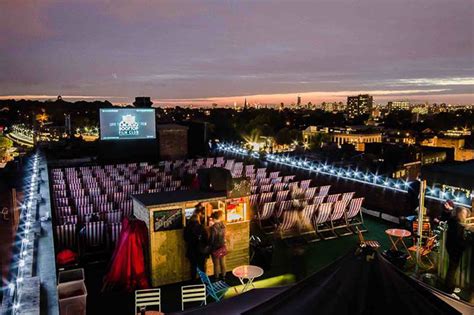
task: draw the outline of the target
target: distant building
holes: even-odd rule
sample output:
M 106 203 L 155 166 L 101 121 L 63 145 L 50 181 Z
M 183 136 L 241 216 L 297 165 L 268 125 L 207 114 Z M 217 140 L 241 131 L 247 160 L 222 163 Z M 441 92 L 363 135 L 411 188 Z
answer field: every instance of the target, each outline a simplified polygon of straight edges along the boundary
M 349 96 L 347 100 L 347 107 L 346 109 L 349 120 L 365 114 L 369 114 L 372 112 L 373 102 L 373 97 L 367 94 L 362 95 L 354 96 Z
M 297 99 L 297 106 L 300 107 L 301 105 L 301 96 L 298 96 Z
M 139 97 L 135 97 L 135 102 L 132 104 L 136 107 L 143 108 L 152 107 L 153 103 L 150 97 L 146 97 L 143 96 Z
M 338 144 L 336 145 L 350 144 L 354 145 L 357 151 L 364 151 L 366 143 L 382 143 L 382 133 L 374 133 L 368 132 L 358 131 L 348 128 L 337 129 L 333 128 L 331 129 L 327 128 L 319 128 L 316 126 L 310 126 L 303 130 L 302 133 L 303 141 L 309 144 L 315 136 L 321 133 L 328 135 L 328 139 L 332 142 Z
M 461 138 L 444 138 L 435 136 L 424 140 L 420 143 L 422 146 L 442 148 L 454 148 L 454 160 L 459 161 L 466 161 L 474 159 L 474 150 L 470 149 L 467 149 L 464 147 L 465 143 L 465 139 Z
M 389 112 L 394 111 L 406 110 L 410 110 L 410 102 L 406 101 L 391 101 L 387 103 L 388 109 Z

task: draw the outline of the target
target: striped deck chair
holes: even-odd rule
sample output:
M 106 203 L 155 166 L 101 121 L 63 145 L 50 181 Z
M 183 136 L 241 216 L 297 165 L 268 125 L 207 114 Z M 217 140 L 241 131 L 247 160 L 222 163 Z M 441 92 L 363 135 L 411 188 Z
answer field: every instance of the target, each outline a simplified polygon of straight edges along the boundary
M 345 218 L 345 214 L 346 208 L 348 203 L 344 200 L 339 200 L 334 203 L 333 210 L 330 217 L 331 225 L 332 228 L 334 232 L 340 236 L 350 235 L 353 234 L 352 230 L 349 228 L 346 222 Z M 345 229 L 346 232 L 342 233 L 339 233 L 335 231 L 339 229 Z
M 258 189 L 258 187 L 256 184 L 255 186 L 251 186 L 251 189 L 250 190 L 252 194 L 256 194 Z
M 280 191 L 285 189 L 287 185 L 286 183 L 275 183 L 273 187 L 273 190 L 276 191 Z
M 346 204 L 347 206 L 352 199 L 355 193 L 356 192 L 347 192 L 342 194 L 341 200 L 346 202 Z
M 303 189 L 307 189 L 309 188 L 311 183 L 311 179 L 306 179 L 308 180 L 302 180 L 300 183 L 299 187 Z
M 59 206 L 61 207 L 56 207 L 56 211 L 55 212 L 57 217 L 61 217 L 68 216 L 72 215 L 72 208 L 69 206 Z
M 276 202 L 279 202 L 287 200 L 289 195 L 290 190 L 281 190 L 276 192 Z
M 364 199 L 365 198 L 361 197 L 359 198 L 355 198 L 350 201 L 348 210 L 346 214 L 346 223 L 349 228 L 353 228 L 359 225 L 360 225 L 364 228 L 359 231 L 363 232 L 367 231 L 367 229 L 364 224 L 362 212 L 362 204 Z
M 86 214 L 87 215 L 89 215 L 93 213 L 94 211 L 94 209 L 92 205 L 85 205 L 78 208 L 77 207 L 77 211 L 79 222 L 84 222 Z
M 276 218 L 280 218 L 283 214 L 285 212 L 291 209 L 292 205 L 292 200 L 287 200 L 279 202 L 278 207 L 278 209 L 275 215 Z
M 315 232 L 323 239 L 332 239 L 337 237 L 330 224 L 330 216 L 332 211 L 333 203 L 322 203 L 319 207 L 317 213 L 313 218 L 312 222 Z M 325 236 L 328 232 L 330 232 L 330 236 Z
M 259 181 L 259 185 L 266 185 L 271 184 L 271 180 L 273 179 L 269 178 L 261 178 Z
M 325 185 L 327 186 L 323 186 L 319 187 L 318 196 L 327 196 L 330 188 L 331 186 L 329 185 Z
M 76 224 L 67 224 L 65 225 L 60 225 L 56 226 L 56 236 L 58 251 L 62 250 L 63 249 L 70 249 L 77 252 L 77 228 Z
M 282 216 L 282 220 L 281 224 L 279 224 L 276 231 L 278 232 L 281 238 L 282 239 L 283 239 L 295 236 L 294 233 L 293 233 L 298 226 L 300 219 L 299 211 L 295 210 L 291 210 L 283 212 Z
M 272 192 L 272 185 L 270 184 L 266 185 L 264 185 L 260 186 L 260 193 Z
M 67 215 L 65 216 L 59 216 L 58 219 L 58 223 L 59 225 L 76 224 L 78 223 L 78 216 L 76 215 Z
M 275 184 L 280 183 L 282 183 L 283 178 L 281 177 L 277 177 L 275 178 L 271 178 L 271 183 Z
M 267 192 L 260 194 L 259 203 L 261 205 L 267 202 L 269 202 L 273 201 L 273 192 Z
M 318 208 L 320 204 L 324 202 L 325 196 L 317 196 L 315 197 L 314 197 L 311 203 L 314 205 L 318 206 Z
M 315 214 L 317 209 L 319 207 L 313 204 L 309 204 L 305 206 L 302 211 L 302 223 L 304 227 L 312 226 L 311 225 L 312 219 Z
M 251 194 L 249 198 L 250 206 L 254 211 L 255 211 L 258 205 L 258 201 L 259 195 L 257 194 Z
M 54 190 L 54 187 L 53 189 L 53 197 L 56 198 L 63 198 L 67 197 L 67 192 L 64 188 L 64 190 Z
M 326 201 L 328 203 L 333 203 L 339 200 L 339 197 L 342 195 L 340 194 L 332 194 L 327 196 Z
M 288 187 L 290 190 L 294 190 L 299 188 L 298 186 L 298 182 L 290 182 L 292 183 L 288 183 Z
M 106 251 L 107 242 L 106 225 L 104 221 L 99 221 L 93 222 L 86 223 L 84 228 L 84 232 L 81 231 L 81 240 L 82 248 L 81 255 L 91 255 L 102 252 Z
M 102 216 L 105 222 L 108 223 L 116 223 L 121 222 L 123 214 L 122 211 L 113 211 L 109 212 L 106 212 L 102 213 Z
M 276 202 L 270 202 L 263 204 L 262 210 L 257 213 L 259 226 L 265 232 L 269 231 L 273 232 L 274 228 L 274 226 L 273 222 L 269 225 L 265 225 L 264 226 L 263 221 L 267 221 L 274 218 L 274 214 L 276 209 Z
M 278 177 L 279 177 L 279 173 L 281 172 L 278 171 L 273 171 L 275 172 L 270 172 L 269 175 L 270 178 L 274 179 Z
M 315 197 L 316 193 L 317 187 L 309 187 L 311 188 L 307 188 L 304 193 L 304 198 L 307 199 L 313 199 Z
M 291 198 L 294 199 L 299 199 L 304 198 L 305 194 L 305 190 L 301 188 L 295 188 L 291 190 Z
M 288 175 L 283 177 L 283 182 L 288 183 L 293 180 L 294 180 L 295 176 L 296 175 Z
M 119 239 L 122 227 L 122 223 L 120 222 L 116 222 L 114 223 L 109 223 L 107 224 L 108 236 L 108 245 L 110 250 L 113 250 L 115 247 L 117 240 Z

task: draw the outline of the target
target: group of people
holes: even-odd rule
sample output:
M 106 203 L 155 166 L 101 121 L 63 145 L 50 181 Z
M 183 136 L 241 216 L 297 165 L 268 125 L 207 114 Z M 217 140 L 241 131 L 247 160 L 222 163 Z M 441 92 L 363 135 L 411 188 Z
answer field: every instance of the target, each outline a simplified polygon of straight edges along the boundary
M 210 255 L 212 259 L 214 268 L 214 275 L 217 281 L 219 279 L 225 280 L 226 271 L 225 256 L 227 255 L 226 238 L 226 227 L 223 221 L 224 213 L 220 210 L 213 212 L 209 219 L 209 226 L 205 227 L 206 212 L 204 207 L 199 203 L 195 209 L 193 214 L 188 220 L 184 232 L 184 239 L 187 245 L 186 254 L 191 266 L 191 276 L 192 280 L 196 279 L 197 273 L 197 268 L 206 273 L 206 261 Z

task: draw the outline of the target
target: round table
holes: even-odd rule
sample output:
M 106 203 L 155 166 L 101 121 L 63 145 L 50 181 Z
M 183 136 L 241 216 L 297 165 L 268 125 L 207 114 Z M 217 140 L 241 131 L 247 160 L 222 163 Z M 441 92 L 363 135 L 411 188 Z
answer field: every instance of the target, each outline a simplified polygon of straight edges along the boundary
M 263 275 L 264 272 L 263 269 L 257 266 L 251 265 L 243 265 L 238 267 L 234 268 L 232 272 L 235 277 L 239 278 L 240 281 L 243 286 L 242 293 L 246 291 L 249 287 L 251 287 L 256 288 L 253 284 L 253 280 Z
M 391 249 L 394 250 L 398 250 L 397 243 L 401 243 L 405 249 L 408 254 L 410 252 L 409 251 L 403 239 L 411 236 L 411 232 L 407 230 L 401 229 L 388 229 L 384 232 L 387 234 L 392 245 Z

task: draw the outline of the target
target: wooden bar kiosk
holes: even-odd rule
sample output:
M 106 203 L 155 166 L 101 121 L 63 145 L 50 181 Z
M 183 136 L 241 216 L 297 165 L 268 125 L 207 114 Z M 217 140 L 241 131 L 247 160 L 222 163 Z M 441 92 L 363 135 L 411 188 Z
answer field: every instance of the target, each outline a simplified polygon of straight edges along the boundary
M 186 244 L 184 240 L 183 233 L 187 218 L 191 216 L 197 204 L 201 203 L 206 209 L 206 218 L 215 211 L 220 210 L 224 211 L 227 231 L 230 236 L 227 240 L 228 255 L 226 257 L 227 270 L 231 270 L 235 267 L 249 263 L 249 221 L 250 209 L 248 196 L 236 197 L 225 192 L 212 192 L 181 190 L 177 191 L 133 195 L 133 212 L 136 217 L 146 223 L 149 231 L 149 266 L 151 282 L 153 287 L 173 283 L 185 281 L 190 279 L 190 266 L 186 256 Z M 212 259 L 207 259 L 207 272 L 209 276 L 213 274 Z M 206 219 L 206 227 L 208 223 Z

